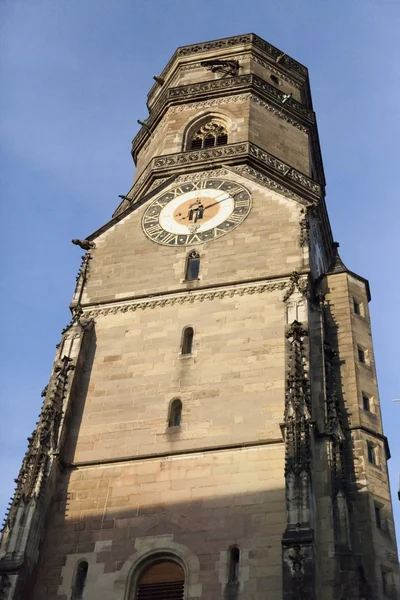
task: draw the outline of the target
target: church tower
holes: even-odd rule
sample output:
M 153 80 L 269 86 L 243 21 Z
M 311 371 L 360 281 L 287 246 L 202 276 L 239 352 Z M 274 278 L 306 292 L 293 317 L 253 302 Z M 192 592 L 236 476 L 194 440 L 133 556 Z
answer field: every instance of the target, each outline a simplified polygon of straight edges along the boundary
M 107 224 L 76 244 L 85 250 L 71 305 L 72 320 L 62 332 L 38 424 L 30 439 L 5 521 L 0 548 L 0 599 L 11 600 L 380 600 L 399 597 L 398 563 L 387 468 L 389 449 L 382 428 L 368 306 L 370 295 L 368 281 L 345 267 L 332 236 L 324 198 L 324 176 L 307 68 L 252 33 L 178 48 L 148 94 L 149 115 L 131 144 L 136 170 L 134 182 Z

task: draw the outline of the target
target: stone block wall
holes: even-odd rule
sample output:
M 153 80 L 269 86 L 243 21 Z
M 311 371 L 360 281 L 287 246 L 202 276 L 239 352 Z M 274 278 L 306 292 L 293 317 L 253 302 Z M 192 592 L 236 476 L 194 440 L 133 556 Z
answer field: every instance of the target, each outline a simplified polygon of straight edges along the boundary
M 281 600 L 281 555 L 280 542 L 285 525 L 284 484 L 284 444 L 280 442 L 275 444 L 217 452 L 207 452 L 126 463 L 74 469 L 64 475 L 43 549 L 38 585 L 33 600 L 69 600 L 77 563 L 85 559 L 89 565 L 85 596 L 98 600 L 134 598 L 134 590 L 130 596 L 125 596 L 136 563 L 133 559 L 143 544 L 161 552 L 172 551 L 182 555 L 182 548 L 197 559 L 190 563 L 189 596 L 217 600 L 225 594 L 228 577 L 228 550 L 235 543 L 240 549 L 240 593 L 249 600 L 258 600 L 267 592 L 271 600 Z

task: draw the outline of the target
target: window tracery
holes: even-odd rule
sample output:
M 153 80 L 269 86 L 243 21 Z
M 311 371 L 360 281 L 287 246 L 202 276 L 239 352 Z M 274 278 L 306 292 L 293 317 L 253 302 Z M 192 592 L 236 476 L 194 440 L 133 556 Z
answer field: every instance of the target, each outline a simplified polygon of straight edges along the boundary
M 228 143 L 228 134 L 226 128 L 220 123 L 214 120 L 212 120 L 203 124 L 192 136 L 189 142 L 189 150 L 196 150 L 218 146 L 225 145 Z

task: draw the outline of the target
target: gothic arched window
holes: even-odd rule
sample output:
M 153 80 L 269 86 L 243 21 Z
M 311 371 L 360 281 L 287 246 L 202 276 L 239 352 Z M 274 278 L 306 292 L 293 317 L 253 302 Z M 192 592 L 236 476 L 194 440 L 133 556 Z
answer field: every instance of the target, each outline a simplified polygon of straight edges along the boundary
M 169 560 L 158 560 L 150 565 L 142 574 L 139 579 L 136 589 L 135 600 L 183 600 L 184 594 L 185 577 L 183 568 L 178 564 Z
M 78 565 L 76 570 L 74 583 L 71 598 L 71 600 L 81 600 L 83 593 L 86 581 L 88 569 L 88 563 L 85 561 L 81 561 Z
M 228 136 L 226 128 L 221 123 L 211 120 L 202 125 L 191 137 L 188 145 L 188 149 L 193 150 L 205 149 L 217 146 L 226 145 L 228 142 Z
M 200 256 L 198 252 L 194 251 L 189 253 L 187 259 L 185 280 L 197 280 L 199 277 L 200 260 Z
M 189 355 L 192 353 L 193 339 L 194 335 L 194 331 L 192 327 L 186 327 L 183 332 L 181 351 L 182 356 L 183 355 Z
M 182 403 L 180 399 L 177 398 L 172 401 L 170 408 L 169 421 L 169 427 L 173 427 L 180 426 L 181 422 L 182 414 Z

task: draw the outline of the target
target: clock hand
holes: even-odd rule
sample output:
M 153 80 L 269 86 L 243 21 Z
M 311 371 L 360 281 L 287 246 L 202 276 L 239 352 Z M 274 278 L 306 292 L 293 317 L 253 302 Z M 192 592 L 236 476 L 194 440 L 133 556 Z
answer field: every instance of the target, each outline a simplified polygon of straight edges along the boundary
M 228 194 L 229 195 L 216 202 L 212 204 L 205 207 L 204 206 L 204 210 L 208 210 L 207 209 L 221 203 L 223 201 L 229 198 L 231 196 Z

